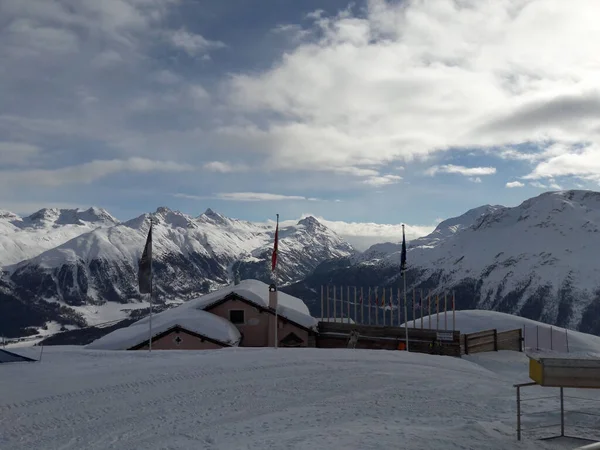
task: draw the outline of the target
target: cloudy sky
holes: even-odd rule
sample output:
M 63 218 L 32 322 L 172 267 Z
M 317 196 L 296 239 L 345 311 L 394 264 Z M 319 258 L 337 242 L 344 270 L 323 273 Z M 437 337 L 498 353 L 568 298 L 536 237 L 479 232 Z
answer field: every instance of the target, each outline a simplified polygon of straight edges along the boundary
M 598 190 L 600 179 L 599 1 L 595 0 L 418 0 L 395 1 L 237 0 L 0 0 L 0 208 L 26 214 L 44 206 L 101 206 L 123 220 L 163 205 L 195 215 L 210 207 L 228 216 L 263 221 L 279 212 L 285 220 L 311 213 L 348 232 L 374 237 L 397 233 L 399 222 L 409 223 L 418 235 L 438 221 L 483 204 L 515 205 L 546 190 L 578 188 Z

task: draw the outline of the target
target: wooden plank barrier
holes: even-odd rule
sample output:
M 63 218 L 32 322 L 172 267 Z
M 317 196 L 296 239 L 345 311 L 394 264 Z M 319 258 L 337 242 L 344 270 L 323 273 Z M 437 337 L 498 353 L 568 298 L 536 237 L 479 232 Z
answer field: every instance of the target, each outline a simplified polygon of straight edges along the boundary
M 460 340 L 461 349 L 462 353 L 467 355 L 475 353 L 497 351 L 501 350 L 522 351 L 522 330 L 518 329 L 501 332 L 494 329 L 479 332 L 461 335 Z

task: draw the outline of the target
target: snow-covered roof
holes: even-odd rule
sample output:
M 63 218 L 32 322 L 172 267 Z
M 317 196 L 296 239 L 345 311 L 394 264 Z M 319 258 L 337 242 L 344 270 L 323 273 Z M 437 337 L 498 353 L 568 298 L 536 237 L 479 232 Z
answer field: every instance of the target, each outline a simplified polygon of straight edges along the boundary
M 201 310 L 189 309 L 183 310 L 179 307 L 156 314 L 152 318 L 152 333 L 154 337 L 174 327 L 178 326 L 224 344 L 225 345 L 236 346 L 241 338 L 239 330 L 230 322 L 223 318 Z M 123 328 L 114 331 L 89 344 L 86 348 L 108 350 L 126 350 L 148 340 L 149 330 L 149 316 L 127 327 Z
M 269 285 L 257 280 L 248 279 L 242 281 L 237 285 L 231 285 L 194 299 L 190 300 L 177 308 L 205 310 L 228 295 L 233 293 L 256 305 L 267 309 L 269 305 Z M 283 317 L 304 327 L 309 328 L 315 328 L 319 321 L 311 316 L 308 308 L 303 300 L 284 293 L 279 290 L 277 313 Z

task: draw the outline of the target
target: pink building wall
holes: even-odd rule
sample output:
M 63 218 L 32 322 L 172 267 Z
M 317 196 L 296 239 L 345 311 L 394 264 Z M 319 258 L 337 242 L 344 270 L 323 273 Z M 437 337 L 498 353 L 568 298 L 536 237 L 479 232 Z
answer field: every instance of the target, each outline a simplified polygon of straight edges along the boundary
M 198 337 L 181 330 L 177 334 L 174 330 L 169 333 L 156 340 L 153 340 L 152 345 L 152 350 L 200 350 L 219 349 L 224 347 L 209 341 L 203 341 Z M 141 350 L 148 350 L 148 344 L 138 349 Z M 181 339 L 178 345 L 176 339 L 178 337 Z
M 243 338 L 240 345 L 244 347 L 262 347 L 273 346 L 273 341 L 269 336 L 269 316 L 274 320 L 274 316 L 266 312 L 261 313 L 257 308 L 242 301 L 232 299 L 210 309 L 207 311 L 224 318 L 230 320 L 229 310 L 244 310 L 245 324 L 234 324 L 242 334 Z M 304 341 L 302 346 L 306 347 L 308 342 L 308 332 L 303 329 L 279 319 L 278 338 L 279 341 L 283 340 L 291 331 Z

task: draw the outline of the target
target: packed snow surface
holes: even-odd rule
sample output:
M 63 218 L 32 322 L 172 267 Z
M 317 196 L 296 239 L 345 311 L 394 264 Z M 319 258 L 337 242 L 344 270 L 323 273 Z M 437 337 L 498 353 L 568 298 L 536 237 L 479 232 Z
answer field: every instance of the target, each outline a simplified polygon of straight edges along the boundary
M 481 354 L 461 359 L 403 352 L 336 349 L 263 349 L 233 348 L 211 351 L 133 351 L 129 352 L 86 350 L 79 347 L 46 347 L 41 363 L 6 364 L 0 371 L 0 446 L 3 450 L 158 449 L 419 449 L 533 449 L 574 448 L 536 440 L 528 435 L 518 444 L 515 433 L 515 383 L 528 381 L 526 355 L 514 352 Z M 527 412 L 548 405 L 549 399 L 527 404 Z M 555 422 L 556 416 L 536 416 L 529 425 L 545 421 Z M 30 356 L 39 357 L 39 349 L 18 350 Z M 535 387 L 528 395 L 550 394 Z M 567 412 L 567 426 L 572 426 L 574 418 Z M 577 395 L 594 395 L 589 390 Z

